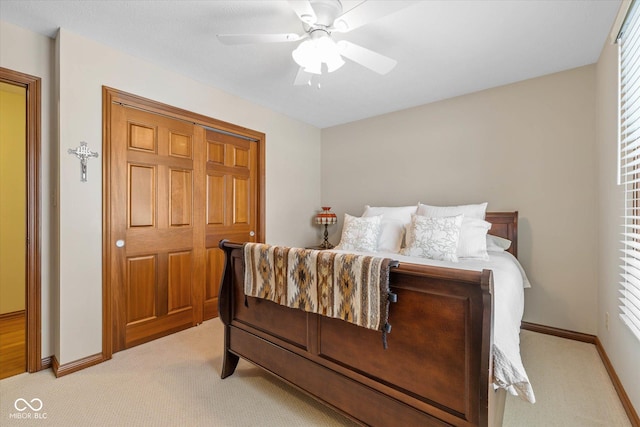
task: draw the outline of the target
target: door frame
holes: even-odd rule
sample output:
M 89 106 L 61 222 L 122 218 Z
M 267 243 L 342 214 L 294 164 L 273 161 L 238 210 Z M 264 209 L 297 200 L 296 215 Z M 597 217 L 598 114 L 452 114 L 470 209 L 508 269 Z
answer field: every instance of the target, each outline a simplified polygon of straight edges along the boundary
M 113 290 L 111 284 L 111 261 L 115 254 L 110 244 L 111 228 L 111 162 L 111 106 L 115 103 L 180 120 L 255 140 L 258 146 L 258 216 L 256 224 L 256 234 L 258 241 L 264 241 L 265 233 L 265 134 L 263 133 L 185 110 L 138 96 L 109 87 L 103 86 L 102 91 L 103 141 L 102 147 L 103 185 L 103 206 L 102 210 L 103 222 L 102 236 L 103 248 L 103 330 L 102 355 L 104 360 L 110 359 L 113 354 L 113 348 L 114 324 L 112 310 Z
M 0 67 L 0 81 L 26 88 L 26 235 L 26 262 L 25 275 L 26 287 L 25 291 L 26 325 L 26 359 L 27 372 L 31 373 L 41 370 L 43 366 L 41 351 L 41 292 L 40 211 L 40 157 L 41 135 L 41 78 Z

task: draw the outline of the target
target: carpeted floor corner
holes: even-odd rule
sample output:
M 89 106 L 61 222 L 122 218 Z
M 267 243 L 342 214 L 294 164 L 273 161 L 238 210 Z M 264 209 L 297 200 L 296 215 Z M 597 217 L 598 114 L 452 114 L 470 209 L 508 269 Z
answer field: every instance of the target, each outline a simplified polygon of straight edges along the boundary
M 536 396 L 536 403 L 532 405 L 512 396 L 507 397 L 504 419 L 504 425 L 512 427 L 573 427 L 601 426 L 606 427 L 626 427 L 631 425 L 606 370 L 594 345 L 523 330 L 521 334 L 521 355 Z

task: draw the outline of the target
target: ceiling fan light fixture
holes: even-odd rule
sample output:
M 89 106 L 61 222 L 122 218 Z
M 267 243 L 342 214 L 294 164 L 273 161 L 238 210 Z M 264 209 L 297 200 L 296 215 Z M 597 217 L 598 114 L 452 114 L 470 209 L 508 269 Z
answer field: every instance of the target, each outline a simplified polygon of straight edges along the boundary
M 314 41 L 309 40 L 305 40 L 292 52 L 292 56 L 295 62 L 300 66 L 304 68 L 306 72 L 317 74 L 321 74 L 321 63 L 315 51 Z
M 328 72 L 332 72 L 344 65 L 344 61 L 340 55 L 337 44 L 331 38 L 327 32 L 316 31 L 310 40 L 305 40 L 292 52 L 292 56 L 295 62 L 300 66 L 304 68 L 307 72 L 315 74 L 321 74 L 322 63 L 326 63 Z
M 326 35 L 315 40 L 317 52 L 321 62 L 327 63 L 328 72 L 332 72 L 340 68 L 345 63 L 338 51 L 337 43 L 330 37 Z
M 334 71 L 338 69 L 343 66 L 345 62 L 340 55 L 336 53 L 331 58 L 327 58 L 327 59 L 328 60 L 324 61 L 327 65 L 327 70 L 329 73 Z
M 298 46 L 292 53 L 292 57 L 297 64 L 304 67 L 313 59 L 313 51 L 312 53 L 313 48 L 311 45 L 311 41 L 306 40 L 301 43 Z
M 318 75 L 322 74 L 321 68 L 322 69 L 321 65 L 322 63 L 318 61 L 312 61 L 314 62 L 309 62 L 307 66 L 303 67 L 306 72 Z

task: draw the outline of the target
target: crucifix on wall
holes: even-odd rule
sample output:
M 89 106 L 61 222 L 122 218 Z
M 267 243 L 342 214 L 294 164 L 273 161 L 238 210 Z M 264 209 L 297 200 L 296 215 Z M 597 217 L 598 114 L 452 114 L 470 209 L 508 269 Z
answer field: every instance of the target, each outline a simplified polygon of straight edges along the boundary
M 91 157 L 98 157 L 98 153 L 92 151 L 88 148 L 87 143 L 83 141 L 80 144 L 80 146 L 74 149 L 68 149 L 68 153 L 76 155 L 80 159 L 81 165 L 81 181 L 86 183 L 87 179 L 87 159 Z

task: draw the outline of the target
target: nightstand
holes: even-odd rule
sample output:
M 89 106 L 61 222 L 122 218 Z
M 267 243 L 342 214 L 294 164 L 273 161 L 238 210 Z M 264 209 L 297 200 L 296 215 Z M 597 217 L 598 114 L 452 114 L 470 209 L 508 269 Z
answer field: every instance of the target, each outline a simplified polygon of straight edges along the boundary
M 321 245 L 315 245 L 317 246 L 313 246 L 305 247 L 305 249 L 320 250 L 326 250 L 331 249 L 333 248 L 328 248 L 324 247 Z

